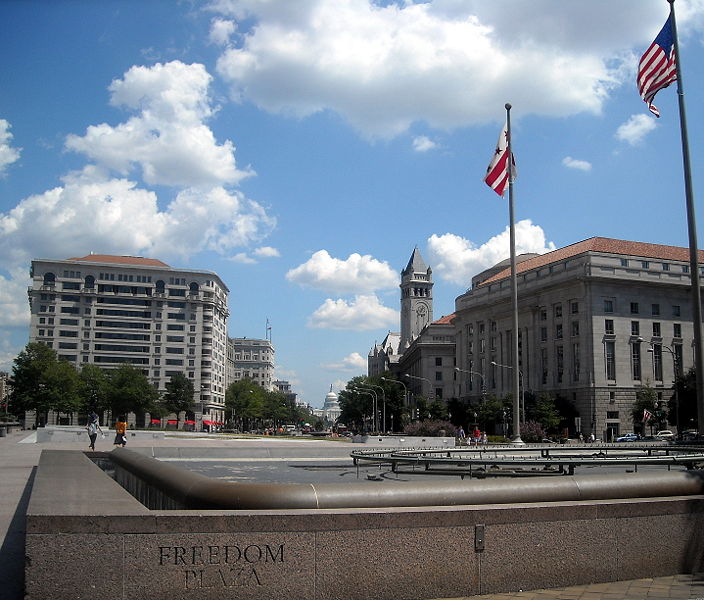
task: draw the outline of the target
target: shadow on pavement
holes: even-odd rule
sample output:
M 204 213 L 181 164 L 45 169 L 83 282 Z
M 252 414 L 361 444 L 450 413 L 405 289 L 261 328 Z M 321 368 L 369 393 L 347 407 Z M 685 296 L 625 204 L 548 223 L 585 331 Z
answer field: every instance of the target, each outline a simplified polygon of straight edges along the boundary
M 37 467 L 34 467 L 28 479 L 8 528 L 4 541 L 0 549 L 0 588 L 3 600 L 21 600 L 24 596 L 25 541 L 26 537 L 26 513 Z

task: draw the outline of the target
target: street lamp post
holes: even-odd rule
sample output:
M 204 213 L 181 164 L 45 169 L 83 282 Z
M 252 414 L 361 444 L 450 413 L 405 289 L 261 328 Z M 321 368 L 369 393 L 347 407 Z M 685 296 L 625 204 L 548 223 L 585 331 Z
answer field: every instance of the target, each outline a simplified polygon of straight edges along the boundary
M 384 434 L 386 431 L 386 411 L 385 392 L 383 387 L 368 383 L 364 383 L 366 384 L 359 384 L 362 385 L 381 390 L 382 394 L 382 404 L 383 408 L 382 419 L 382 427 Z M 378 411 L 378 404 L 377 409 Z
M 430 396 L 430 386 L 432 386 L 432 382 L 428 379 L 423 377 L 410 375 L 411 374 L 404 374 L 404 376 L 410 379 L 414 379 L 423 381 L 428 382 L 429 386 L 429 394 Z M 421 383 L 421 396 L 422 394 L 423 387 Z M 419 421 L 420 419 L 420 412 L 418 415 Z M 429 396 L 428 397 L 429 400 Z
M 366 389 L 359 387 L 355 387 L 353 388 L 357 393 L 370 395 L 373 401 L 373 405 L 374 419 L 372 425 L 375 432 L 377 431 L 376 410 L 377 403 L 377 399 L 376 392 L 373 390 Z
M 384 377 L 380 377 L 381 381 L 399 384 L 404 388 L 404 407 L 408 405 L 408 392 L 407 387 L 404 382 L 394 379 L 388 379 Z M 393 430 L 393 415 L 392 413 L 391 418 L 392 432 Z
M 519 378 L 520 382 L 520 396 L 521 412 L 520 416 L 516 416 L 525 424 L 525 408 L 524 395 L 525 389 L 522 370 L 518 369 Z M 508 369 L 513 369 L 514 367 L 510 365 L 505 365 L 492 361 L 491 364 L 498 367 Z M 517 443 L 523 443 L 521 441 Z
M 485 384 L 483 375 L 480 373 L 472 370 L 468 370 L 462 369 L 458 367 L 455 367 L 455 371 L 462 373 L 465 373 L 470 375 L 475 375 L 481 378 L 481 391 L 482 399 L 485 400 Z M 470 381 L 471 383 L 471 378 Z
M 676 352 L 671 347 L 661 344 L 661 348 L 668 352 L 672 357 L 673 361 L 674 393 L 676 412 L 676 421 L 677 435 L 681 435 L 680 424 L 680 411 L 678 390 L 677 386 L 678 364 Z M 650 347 L 647 351 L 654 354 L 654 342 L 648 342 Z M 640 337 L 638 341 L 643 340 Z

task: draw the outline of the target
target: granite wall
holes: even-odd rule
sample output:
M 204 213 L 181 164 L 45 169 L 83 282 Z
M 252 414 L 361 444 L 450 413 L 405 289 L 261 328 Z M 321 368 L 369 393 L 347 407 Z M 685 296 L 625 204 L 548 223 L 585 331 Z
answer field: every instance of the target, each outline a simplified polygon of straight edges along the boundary
M 97 467 L 85 454 L 73 451 L 43 451 L 27 514 L 26 598 L 55 600 L 88 598 L 193 600 L 229 598 L 254 599 L 389 600 L 444 598 L 674 574 L 704 570 L 704 496 L 639 499 L 414 508 L 244 511 L 149 511 Z

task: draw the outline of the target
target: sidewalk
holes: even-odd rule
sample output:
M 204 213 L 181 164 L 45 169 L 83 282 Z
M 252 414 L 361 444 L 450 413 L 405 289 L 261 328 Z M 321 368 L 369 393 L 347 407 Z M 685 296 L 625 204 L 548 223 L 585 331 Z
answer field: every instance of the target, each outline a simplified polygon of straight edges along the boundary
M 31 442 L 32 431 L 14 431 L 0 439 L 0 588 L 3 600 L 22 600 L 24 593 L 24 560 L 25 514 L 29 499 L 34 471 L 42 449 L 87 450 L 84 444 L 72 443 L 37 444 Z M 679 575 L 670 577 L 585 585 L 546 590 L 482 595 L 455 600 L 645 600 L 704 600 L 704 577 L 697 578 L 687 575 Z M 186 436 L 161 440 L 131 440 L 129 446 L 149 446 L 234 447 L 268 446 L 276 444 L 301 446 L 302 441 L 276 439 L 244 440 Z M 113 449 L 109 434 L 105 439 L 98 438 L 96 449 L 109 451 Z M 318 448 L 330 445 L 339 448 L 340 442 L 316 441 L 308 442 Z

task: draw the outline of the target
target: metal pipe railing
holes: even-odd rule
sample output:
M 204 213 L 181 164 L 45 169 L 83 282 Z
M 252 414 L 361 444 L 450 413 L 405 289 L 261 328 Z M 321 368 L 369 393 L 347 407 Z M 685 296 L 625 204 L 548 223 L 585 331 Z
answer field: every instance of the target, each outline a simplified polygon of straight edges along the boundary
M 551 502 L 700 495 L 704 493 L 704 473 L 699 471 L 669 472 L 654 474 L 630 474 L 551 477 L 537 477 L 529 479 L 409 482 L 346 484 L 263 484 L 219 481 L 120 447 L 109 454 L 116 468 L 116 480 L 120 483 L 121 469 L 173 500 L 176 506 L 187 509 L 249 510 L 375 508 L 396 507 L 443 506 Z

